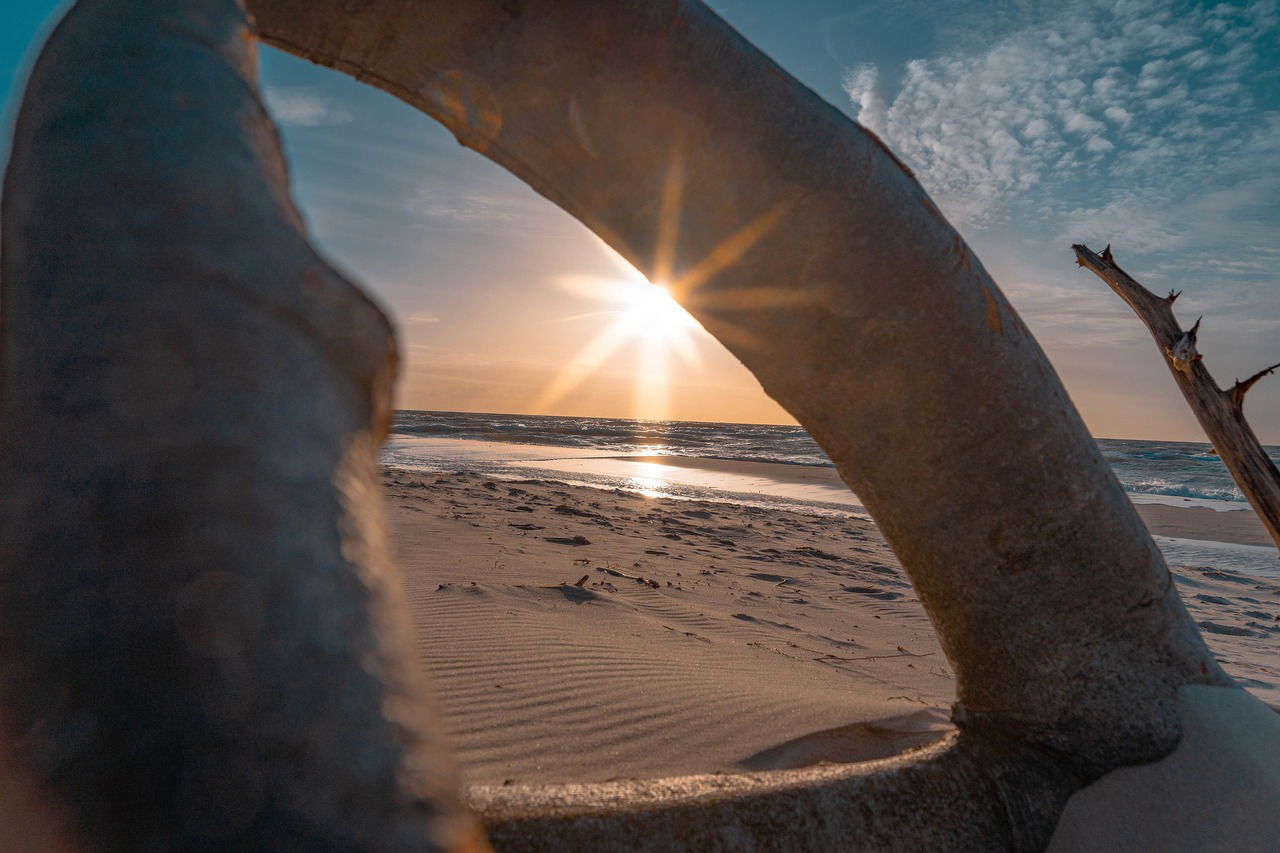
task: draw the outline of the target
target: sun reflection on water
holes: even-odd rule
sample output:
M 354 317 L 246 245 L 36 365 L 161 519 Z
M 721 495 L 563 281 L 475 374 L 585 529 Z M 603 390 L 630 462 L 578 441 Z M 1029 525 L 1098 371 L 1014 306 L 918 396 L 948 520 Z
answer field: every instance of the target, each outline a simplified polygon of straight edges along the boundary
M 662 478 L 638 476 L 632 476 L 627 479 L 626 488 L 647 497 L 654 498 L 665 496 L 668 482 Z

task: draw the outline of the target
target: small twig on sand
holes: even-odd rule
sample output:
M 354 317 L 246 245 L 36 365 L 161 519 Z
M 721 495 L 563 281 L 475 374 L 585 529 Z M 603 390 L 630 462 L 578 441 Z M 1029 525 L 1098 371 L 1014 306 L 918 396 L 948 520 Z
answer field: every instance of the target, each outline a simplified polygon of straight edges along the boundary
M 901 652 L 896 654 L 864 656 L 856 657 L 844 657 L 832 655 L 823 655 L 814 659 L 820 662 L 828 660 L 847 661 L 855 661 L 874 660 L 904 657 L 923 657 L 935 654 L 934 652 L 920 653 Z
M 603 567 L 597 567 L 595 571 L 603 572 L 613 576 L 642 582 L 646 582 L 646 579 L 636 575 L 631 575 L 615 569 Z
M 597 567 L 596 571 L 603 572 L 618 577 L 633 580 L 637 582 L 651 587 L 655 589 L 660 588 L 660 584 L 658 581 L 644 578 L 640 576 L 628 574 L 611 568 Z
M 590 575 L 584 575 L 577 581 L 572 584 L 565 582 L 549 585 L 539 585 L 535 588 L 544 589 L 560 589 L 566 587 L 584 587 L 585 583 L 589 580 Z

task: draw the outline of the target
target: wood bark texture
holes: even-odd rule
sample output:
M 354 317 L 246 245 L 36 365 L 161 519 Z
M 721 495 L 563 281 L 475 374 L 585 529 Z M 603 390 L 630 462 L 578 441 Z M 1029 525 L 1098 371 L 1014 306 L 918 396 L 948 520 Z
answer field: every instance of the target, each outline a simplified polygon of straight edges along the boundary
M 1201 319 L 1189 330 L 1182 329 L 1173 312 L 1173 305 L 1180 293 L 1171 291 L 1166 297 L 1159 297 L 1130 276 L 1115 261 L 1109 245 L 1098 255 L 1082 244 L 1074 244 L 1078 265 L 1091 271 L 1109 285 L 1133 310 L 1151 334 L 1178 387 L 1215 450 L 1276 543 L 1280 548 L 1280 473 L 1249 425 L 1243 411 L 1244 394 L 1256 383 L 1276 370 L 1280 364 L 1270 366 L 1224 390 L 1213 379 L 1195 346 Z

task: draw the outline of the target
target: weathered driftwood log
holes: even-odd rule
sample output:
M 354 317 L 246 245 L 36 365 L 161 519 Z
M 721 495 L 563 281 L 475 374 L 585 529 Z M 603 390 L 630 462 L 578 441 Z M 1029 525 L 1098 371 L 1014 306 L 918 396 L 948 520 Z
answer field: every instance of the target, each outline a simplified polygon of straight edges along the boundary
M 1046 358 L 986 272 L 906 169 L 877 140 L 777 67 L 700 3 L 468 2 L 257 0 L 250 5 L 264 40 L 379 86 L 448 124 L 462 142 L 502 164 L 596 231 L 643 271 L 668 279 L 677 298 L 752 370 L 765 389 L 811 432 L 876 518 L 919 589 L 961 682 L 959 716 L 970 729 L 1015 727 L 1047 747 L 1067 747 L 1086 761 L 1143 761 L 1176 743 L 1171 685 L 1222 678 L 1184 614 L 1159 553 L 1103 460 Z M 1128 713 L 1135 705 L 1153 709 L 1139 723 Z M 673 209 L 681 215 L 678 227 L 663 227 Z
M 385 552 L 374 455 L 387 424 L 396 357 L 389 325 L 379 309 L 312 252 L 291 204 L 276 133 L 255 92 L 256 45 L 234 0 L 84 0 L 61 22 L 33 71 L 18 121 L 3 197 L 3 383 L 0 387 L 0 722 L 10 787 L 26 786 L 30 808 L 0 816 L 0 849 L 34 853 L 41 807 L 59 806 L 70 845 L 96 850 L 411 850 L 459 848 L 473 824 L 459 806 L 454 777 L 421 689 L 418 663 L 402 635 L 401 592 Z
M 276 139 L 253 93 L 246 24 L 234 0 L 82 0 L 55 32 L 32 77 L 16 131 L 3 208 L 3 383 L 0 387 L 0 759 L 38 808 L 5 812 L 5 832 L 45 826 L 81 848 L 413 849 L 471 844 L 448 761 L 420 709 L 383 546 L 372 452 L 385 423 L 392 355 L 382 315 L 309 250 L 289 202 Z M 916 583 L 959 678 L 958 735 L 934 750 L 871 765 L 604 785 L 474 791 L 495 840 L 504 847 L 554 849 L 1038 849 L 1048 841 L 1070 796 L 1108 771 L 1173 754 L 1200 691 L 1255 705 L 1229 685 L 1183 610 L 1161 557 L 1099 455 L 1045 358 L 993 282 L 908 173 L 879 142 L 789 77 L 696 2 L 367 2 L 259 0 L 252 7 L 268 40 L 379 85 L 434 116 L 579 218 L 642 268 L 669 279 L 683 301 L 819 440 L 877 518 Z M 1210 733 L 1234 720 L 1208 714 Z
M 1253 385 L 1279 368 L 1280 364 L 1270 366 L 1225 390 L 1220 388 L 1205 366 L 1196 345 L 1200 319 L 1188 331 L 1182 329 L 1171 309 L 1181 292 L 1170 291 L 1167 297 L 1158 297 L 1118 266 L 1109 245 L 1098 255 L 1082 244 L 1074 244 L 1078 265 L 1088 269 L 1108 284 L 1134 311 L 1150 332 L 1178 387 L 1214 448 L 1276 543 L 1280 547 L 1280 473 L 1253 432 L 1243 413 L 1244 396 Z

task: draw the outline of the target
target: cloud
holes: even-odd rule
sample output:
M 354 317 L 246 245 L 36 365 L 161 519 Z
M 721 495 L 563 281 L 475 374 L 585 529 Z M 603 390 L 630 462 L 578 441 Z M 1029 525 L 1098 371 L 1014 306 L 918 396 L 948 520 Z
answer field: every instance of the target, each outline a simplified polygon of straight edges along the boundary
M 1103 113 L 1108 119 L 1117 124 L 1123 126 L 1129 125 L 1132 121 L 1132 114 L 1127 110 L 1122 107 L 1112 105 L 1106 108 Z
M 1090 275 L 1073 267 L 1068 244 L 1082 241 L 1097 249 L 1110 242 L 1124 268 L 1155 292 L 1184 291 L 1175 308 L 1186 326 L 1204 314 L 1202 343 L 1221 382 L 1274 361 L 1280 311 L 1280 94 L 1276 87 L 1280 18 L 1275 0 L 1197 5 L 1150 0 L 1068 0 L 995 31 L 985 40 L 892 67 L 866 64 L 850 69 L 843 81 L 858 120 L 882 138 L 906 162 L 952 221 L 966 232 L 1076 394 L 1080 394 L 1095 427 L 1118 435 L 1169 429 L 1180 409 L 1156 414 L 1137 401 L 1160 381 L 1146 331 L 1121 300 Z M 1276 409 L 1265 389 L 1253 401 L 1256 417 Z
M 864 63 L 847 71 L 844 76 L 843 87 L 859 111 L 860 122 L 869 127 L 882 125 L 886 118 L 887 105 L 883 96 L 878 90 L 879 76 L 878 68 L 872 63 Z
M 425 188 L 407 203 L 411 212 L 430 218 L 452 220 L 463 223 L 487 223 L 511 221 L 517 217 L 513 206 L 502 199 L 486 195 L 451 191 L 438 188 Z
M 288 126 L 309 127 L 332 126 L 344 124 L 353 120 L 353 116 L 331 98 L 312 89 L 268 86 L 263 89 L 263 98 L 268 110 L 278 124 Z
M 1169 222 L 1166 214 L 1160 207 L 1141 195 L 1131 192 L 1118 195 L 1100 206 L 1082 206 L 1065 213 L 1061 226 L 1063 231 L 1076 236 L 1070 239 L 1089 244 L 1105 244 L 1112 243 L 1128 252 L 1149 252 L 1169 250 L 1186 246 L 1190 238 L 1187 233 Z
M 418 311 L 406 317 L 402 320 L 403 325 L 426 325 L 440 323 L 440 318 L 432 313 L 424 311 Z
M 1257 80 L 1271 69 L 1280 23 L 1274 0 L 1177 9 L 1162 0 L 1070 0 L 1055 14 L 1004 34 L 980 49 L 906 62 L 897 92 L 884 92 L 882 69 L 868 63 L 849 70 L 843 82 L 861 123 L 881 136 L 908 163 L 945 210 L 963 226 L 984 227 L 1006 218 L 1025 220 L 1029 198 L 1038 217 L 1056 221 L 1059 227 L 1114 219 L 1121 206 L 1130 214 L 1147 203 L 1182 204 L 1211 187 L 1249 181 L 1242 159 L 1262 141 L 1275 139 L 1276 129 L 1258 99 L 1265 90 Z M 1168 245 L 1175 224 L 1166 217 L 1144 236 L 1146 246 Z M 1270 151 L 1266 167 L 1280 168 L 1280 154 Z M 1183 192 L 1170 198 L 1165 188 L 1176 183 Z M 1253 175 L 1262 166 L 1251 151 Z

